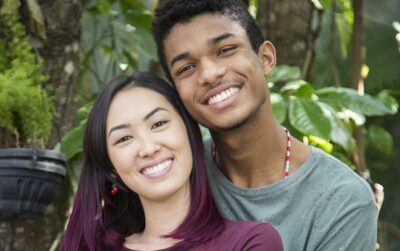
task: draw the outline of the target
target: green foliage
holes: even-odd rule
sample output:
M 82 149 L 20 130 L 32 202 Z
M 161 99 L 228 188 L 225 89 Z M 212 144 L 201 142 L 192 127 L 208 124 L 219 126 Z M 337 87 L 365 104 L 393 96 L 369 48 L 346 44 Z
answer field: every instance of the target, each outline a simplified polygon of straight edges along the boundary
M 151 32 L 151 6 L 144 4 L 144 1 L 136 0 L 122 0 L 118 1 L 110 0 L 90 0 L 85 1 L 84 10 L 82 18 L 82 49 L 83 56 L 81 61 L 80 78 L 80 84 L 81 94 L 79 98 L 83 100 L 84 105 L 78 110 L 78 125 L 63 136 L 62 140 L 57 144 L 56 149 L 61 150 L 66 154 L 71 182 L 76 183 L 79 170 L 79 162 L 83 148 L 82 144 L 86 120 L 92 106 L 95 97 L 111 78 L 118 74 L 123 72 L 128 74 L 137 70 L 146 70 L 150 61 L 156 59 L 156 51 Z
M 386 104 L 384 101 L 376 97 L 366 94 L 360 96 L 355 90 L 347 88 L 340 88 L 328 87 L 320 89 L 316 92 L 319 96 L 322 101 L 330 104 L 338 110 L 342 110 L 347 108 L 352 111 L 359 114 L 367 116 L 376 116 L 388 114 L 393 114 L 397 112 L 397 109 L 394 109 Z
M 53 107 L 52 100 L 42 86 L 48 79 L 46 75 L 42 72 L 42 62 L 37 58 L 28 42 L 23 25 L 19 23 L 16 15 L 8 14 L 0 15 L 0 112 L 0 128 L 15 136 L 17 146 L 20 145 L 25 146 L 35 144 L 39 144 L 44 145 L 47 141 L 52 129 L 52 121 Z M 11 144 L 15 142 L 8 142 L 5 144 Z
M 139 69 L 147 69 L 149 61 L 156 59 L 156 51 L 150 30 L 151 22 L 151 13 L 149 7 L 139 0 L 123 0 L 119 1 L 105 0 L 90 0 L 85 2 L 85 8 L 82 19 L 82 37 L 83 57 L 80 74 L 82 87 L 86 96 L 81 97 L 90 102 L 93 98 L 112 77 L 122 72 L 130 73 Z M 90 83 L 89 87 L 86 83 Z
M 287 81 L 292 80 L 299 79 L 301 75 L 301 72 L 299 68 L 285 65 L 281 65 L 276 67 L 276 71 L 275 69 L 268 77 L 268 81 L 274 83 L 278 82 L 279 81 Z
M 383 128 L 379 126 L 373 125 L 369 127 L 367 137 L 367 142 L 369 146 L 369 148 L 373 149 L 379 153 L 387 155 L 391 154 L 393 149 L 393 140 L 390 134 Z
M 276 119 L 278 123 L 282 123 L 285 121 L 287 108 L 287 104 L 284 99 L 283 96 L 278 93 L 271 93 L 270 96 L 273 111 Z
M 55 150 L 62 151 L 65 155 L 68 162 L 68 167 L 67 165 L 70 180 L 73 184 L 73 187 L 76 189 L 77 178 L 79 175 L 81 155 L 83 151 L 83 144 L 84 132 L 88 116 L 92 107 L 92 103 L 88 103 L 88 104 L 80 108 L 79 107 L 77 119 L 78 121 L 78 126 L 77 126 L 66 133 L 60 142 L 55 146 Z
M 316 61 L 313 78 L 307 82 L 301 79 L 301 70 L 297 67 L 282 65 L 277 67 L 267 78 L 272 91 L 270 96 L 274 113 L 278 122 L 282 123 L 290 129 L 295 136 L 332 153 L 343 161 L 352 164 L 347 158 L 354 150 L 355 144 L 352 135 L 353 126 L 365 124 L 366 117 L 393 114 L 397 112 L 398 105 L 394 98 L 387 92 L 382 92 L 377 95 L 365 95 L 361 97 L 351 89 L 345 88 L 317 88 L 317 86 L 327 86 L 332 84 L 332 67 L 328 62 L 334 60 L 335 70 L 339 72 L 337 82 L 346 87 L 349 71 L 348 62 L 349 56 L 348 52 L 352 29 L 353 15 L 350 0 L 344 0 L 336 1 L 336 12 L 334 18 L 336 35 L 334 39 L 333 58 L 328 58 L 327 48 L 330 40 L 329 19 L 329 11 L 334 1 L 328 0 L 314 0 L 314 5 L 318 5 L 327 12 L 325 16 L 323 33 L 317 46 Z M 82 93 L 89 93 L 84 99 L 89 103 L 78 112 L 83 114 L 89 111 L 93 98 L 111 77 L 120 72 L 129 72 L 141 69 L 148 69 L 149 62 L 156 59 L 156 53 L 150 30 L 152 1 L 124 0 L 119 1 L 107 0 L 90 0 L 85 2 L 85 11 L 83 17 L 83 43 L 84 53 L 81 71 L 82 83 L 91 83 L 82 87 Z M 66 134 L 59 146 L 63 148 L 70 160 L 76 160 L 81 151 L 85 119 L 83 116 L 78 126 Z M 251 6 L 256 6 L 258 1 L 251 1 Z
M 400 63 L 398 40 L 396 42 L 396 29 L 393 20 L 398 20 L 398 12 L 396 12 L 400 4 L 395 1 L 384 1 L 383 3 L 372 1 L 366 1 L 363 16 L 363 39 L 362 58 L 365 65 L 370 70 L 364 77 L 365 90 L 369 93 L 376 93 L 383 89 L 397 89 L 399 85 L 400 77 L 398 70 Z M 319 86 L 336 85 L 349 86 L 351 55 L 350 51 L 353 23 L 352 1 L 348 0 L 335 1 L 336 5 L 335 11 L 332 15 L 332 0 L 319 0 L 323 6 L 324 13 L 322 23 L 322 29 L 316 42 L 316 57 L 314 62 L 311 76 L 308 80 Z
M 306 135 L 312 135 L 322 139 L 328 140 L 330 138 L 330 134 L 332 130 L 330 122 L 328 118 L 324 115 L 317 102 L 313 101 L 313 100 L 300 97 L 292 96 L 289 101 L 289 115 L 288 117 L 290 122 L 297 130 Z
M 354 140 L 351 135 L 355 125 L 360 125 L 364 124 L 367 116 L 380 116 L 398 113 L 398 105 L 395 99 L 386 91 L 380 93 L 376 96 L 366 94 L 362 96 L 358 95 L 354 90 L 348 88 L 336 87 L 330 87 L 314 90 L 313 85 L 300 79 L 294 79 L 293 76 L 298 78 L 300 70 L 294 67 L 282 66 L 278 66 L 271 75 L 269 81 L 272 88 L 271 99 L 274 113 L 278 121 L 291 129 L 298 138 L 302 138 L 310 144 L 315 145 L 343 159 L 354 151 Z M 368 137 L 376 143 L 375 147 L 386 153 L 390 153 L 392 148 L 392 140 L 390 135 L 383 128 L 371 127 L 367 133 Z M 271 79 L 280 85 L 273 83 Z M 350 163 L 347 159 L 345 162 Z
M 84 133 L 84 129 L 86 124 L 87 118 L 90 112 L 92 105 L 93 104 L 89 104 L 79 108 L 78 113 L 78 126 L 72 129 L 63 137 L 61 143 L 57 144 L 56 148 L 63 148 L 63 151 L 68 159 L 73 159 L 79 156 L 82 151 L 82 141 Z

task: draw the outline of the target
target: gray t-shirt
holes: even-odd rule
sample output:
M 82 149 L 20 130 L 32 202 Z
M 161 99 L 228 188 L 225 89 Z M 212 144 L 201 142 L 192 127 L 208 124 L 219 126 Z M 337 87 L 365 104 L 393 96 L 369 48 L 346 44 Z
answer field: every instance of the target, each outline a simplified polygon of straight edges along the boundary
M 372 190 L 366 182 L 347 166 L 330 155 L 312 146 L 310 155 L 299 169 L 287 178 L 269 186 L 253 189 L 246 189 L 238 188 L 227 179 L 217 167 L 211 156 L 210 138 L 205 139 L 206 160 L 208 168 L 208 178 L 214 197 L 221 212 L 226 218 L 233 220 L 251 220 L 269 222 L 277 229 L 282 238 L 285 251 L 292 251 L 315 250 L 328 251 L 349 250 L 353 251 L 362 250 L 375 250 L 377 227 L 377 210 Z

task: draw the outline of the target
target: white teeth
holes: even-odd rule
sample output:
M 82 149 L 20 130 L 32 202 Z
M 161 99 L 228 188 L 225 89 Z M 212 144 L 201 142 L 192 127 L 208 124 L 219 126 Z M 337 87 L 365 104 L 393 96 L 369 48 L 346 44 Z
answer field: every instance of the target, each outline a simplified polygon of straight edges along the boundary
M 208 105 L 210 105 L 222 102 L 223 101 L 239 91 L 239 88 L 235 87 L 230 87 L 232 88 L 227 89 L 216 95 L 212 97 L 208 100 Z
M 171 164 L 172 160 L 170 159 L 151 167 L 146 168 L 141 172 L 145 175 L 153 175 L 162 171 L 168 167 Z

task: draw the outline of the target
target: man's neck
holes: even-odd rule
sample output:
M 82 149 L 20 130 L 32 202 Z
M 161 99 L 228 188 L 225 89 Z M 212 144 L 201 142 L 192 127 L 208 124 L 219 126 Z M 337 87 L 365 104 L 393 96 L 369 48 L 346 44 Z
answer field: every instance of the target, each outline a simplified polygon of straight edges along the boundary
M 255 188 L 273 184 L 284 178 L 284 170 L 287 141 L 287 136 L 282 126 L 276 122 L 272 116 L 261 116 L 257 119 L 246 124 L 241 127 L 231 131 L 218 132 L 212 131 L 211 133 L 216 149 L 216 160 L 220 169 L 229 180 L 238 187 L 247 188 Z M 295 139 L 292 139 L 292 159 L 289 173 L 293 173 L 304 161 L 308 155 L 309 150 L 307 146 Z

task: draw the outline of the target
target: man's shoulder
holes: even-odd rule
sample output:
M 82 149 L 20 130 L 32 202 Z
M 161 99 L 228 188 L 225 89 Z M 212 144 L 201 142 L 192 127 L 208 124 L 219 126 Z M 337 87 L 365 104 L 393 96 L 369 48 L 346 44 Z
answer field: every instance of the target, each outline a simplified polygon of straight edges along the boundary
M 313 148 L 312 152 L 315 156 L 315 166 L 314 166 L 316 178 L 319 183 L 324 183 L 322 187 L 324 188 L 327 195 L 334 194 L 337 196 L 342 196 L 351 200 L 367 203 L 373 203 L 373 194 L 369 184 L 347 165 L 342 162 L 333 156 L 317 148 Z
M 313 168 L 322 175 L 327 178 L 330 179 L 334 177 L 338 177 L 338 178 L 356 182 L 357 183 L 363 183 L 363 179 L 352 169 L 346 164 L 341 161 L 332 155 L 318 148 L 312 147 L 311 149 L 311 153 L 313 160 Z M 337 181 L 336 179 L 333 180 Z

